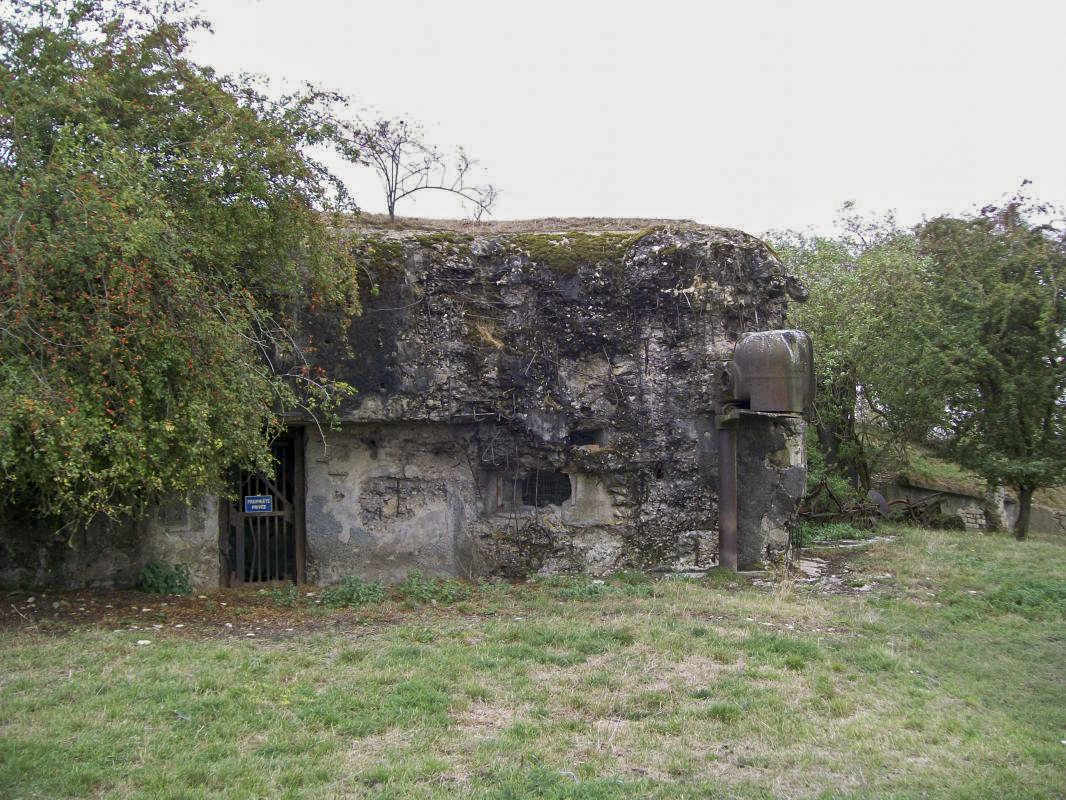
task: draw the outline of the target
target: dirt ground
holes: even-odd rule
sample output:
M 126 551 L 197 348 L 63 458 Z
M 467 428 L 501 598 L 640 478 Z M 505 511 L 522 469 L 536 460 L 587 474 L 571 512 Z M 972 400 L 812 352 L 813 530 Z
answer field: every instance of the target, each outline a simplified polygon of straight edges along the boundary
M 98 588 L 58 591 L 10 591 L 0 596 L 0 629 L 18 629 L 57 633 L 75 627 L 96 626 L 113 630 L 148 631 L 168 629 L 173 633 L 200 638 L 283 638 L 298 633 L 360 629 L 367 631 L 385 625 L 402 622 L 410 613 L 393 605 L 374 606 L 353 610 L 322 607 L 319 586 L 301 586 L 302 601 L 298 607 L 284 607 L 272 596 L 283 584 L 261 586 L 204 590 L 185 596 L 151 594 L 129 589 Z M 848 563 L 866 544 L 841 542 L 805 549 L 786 578 L 828 594 L 871 591 L 876 585 L 853 581 Z M 754 578 L 752 584 L 770 590 L 781 575 L 772 578 Z M 475 603 L 462 613 L 480 616 Z
M 115 630 L 162 630 L 202 638 L 281 638 L 297 632 L 324 631 L 388 624 L 390 617 L 400 617 L 400 612 L 335 610 L 315 607 L 317 587 L 302 587 L 309 605 L 296 608 L 280 607 L 265 588 L 214 589 L 185 596 L 150 594 L 128 589 L 97 588 L 48 592 L 11 591 L 4 595 L 0 609 L 0 627 L 59 632 L 74 627 L 97 626 Z

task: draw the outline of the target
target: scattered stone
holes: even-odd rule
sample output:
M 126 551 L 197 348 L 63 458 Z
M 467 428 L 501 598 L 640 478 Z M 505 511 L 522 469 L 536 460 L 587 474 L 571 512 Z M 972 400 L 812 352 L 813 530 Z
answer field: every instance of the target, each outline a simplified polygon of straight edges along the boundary
M 823 575 L 828 565 L 827 561 L 823 559 L 811 558 L 801 558 L 795 567 L 805 576 L 811 579 L 815 579 Z

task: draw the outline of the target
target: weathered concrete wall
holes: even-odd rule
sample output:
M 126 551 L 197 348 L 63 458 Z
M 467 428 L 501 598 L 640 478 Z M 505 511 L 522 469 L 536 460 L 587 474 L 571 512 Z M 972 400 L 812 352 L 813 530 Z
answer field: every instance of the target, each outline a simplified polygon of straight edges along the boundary
M 1013 495 L 1003 489 L 980 496 L 952 490 L 945 487 L 919 486 L 912 483 L 888 482 L 877 487 L 887 499 L 905 499 L 913 503 L 937 495 L 939 499 L 939 510 L 943 513 L 959 516 L 968 531 L 983 532 L 990 530 L 1012 530 L 1018 519 L 1019 511 L 1017 500 Z M 1039 533 L 1066 534 L 1066 511 L 1044 507 L 1034 504 L 1031 509 L 1030 531 Z
M 60 526 L 52 521 L 31 519 L 12 516 L 3 520 L 0 534 L 0 588 L 80 588 L 90 586 L 128 586 L 134 583 L 143 563 L 140 553 L 141 544 L 136 525 L 129 521 L 117 522 L 105 520 L 98 521 L 71 535 L 57 530 Z
M 207 495 L 193 500 L 187 504 L 181 501 L 172 501 L 163 505 L 140 524 L 142 543 L 141 553 L 142 563 L 154 558 L 169 564 L 183 564 L 189 567 L 192 580 L 196 588 L 218 587 L 220 580 L 219 519 L 219 501 L 217 496 Z
M 940 513 L 959 516 L 968 531 L 983 532 L 988 528 L 988 521 L 986 517 L 986 502 L 984 498 L 941 489 L 934 489 L 925 487 L 895 483 L 886 483 L 877 487 L 887 500 L 904 499 L 913 503 L 937 496 Z
M 1060 535 L 1066 535 L 1066 511 L 1059 509 L 1053 509 L 1033 504 L 1030 517 L 1030 527 L 1031 531 Z M 1018 513 L 1015 511 L 1015 521 Z
M 154 558 L 173 564 L 187 564 L 196 587 L 207 587 L 219 585 L 218 512 L 217 499 L 209 496 L 195 500 L 191 505 L 168 503 L 139 520 L 99 520 L 72 534 L 58 531 L 58 525 L 45 520 L 25 519 L 16 516 L 5 519 L 0 526 L 0 587 L 25 588 L 78 588 L 96 586 L 133 587 L 144 564 Z
M 508 430 L 494 422 L 462 425 L 391 423 L 346 424 L 342 430 L 327 432 L 325 442 L 309 435 L 306 454 L 308 565 L 310 580 L 329 584 L 351 574 L 384 581 L 400 580 L 411 570 L 468 577 L 489 574 L 515 575 L 580 571 L 600 575 L 631 567 L 705 569 L 717 563 L 718 538 L 715 497 L 718 466 L 711 423 L 686 426 L 692 439 L 683 451 L 676 451 L 642 487 L 641 503 L 633 503 L 631 466 L 613 459 L 610 449 L 599 445 L 572 445 L 559 469 L 547 468 L 569 495 L 562 502 L 536 505 L 522 492 L 523 470 L 504 472 L 484 456 L 488 443 L 500 445 Z M 803 420 L 795 416 L 747 415 L 739 437 L 738 475 L 740 484 L 741 566 L 750 569 L 787 557 L 796 498 L 804 491 Z M 690 459 L 701 502 L 711 506 L 702 527 L 686 526 L 673 533 L 670 549 L 649 553 L 642 542 L 643 524 L 657 513 L 680 512 L 669 496 L 678 474 L 667 471 L 686 468 Z
M 473 426 L 375 424 L 352 426 L 325 433 L 325 441 L 312 435 L 306 436 L 307 504 L 307 551 L 309 579 L 326 585 L 353 574 L 384 581 L 398 581 L 415 568 L 431 574 L 447 574 L 471 577 L 477 573 L 471 532 L 479 511 L 477 477 L 467 457 Z

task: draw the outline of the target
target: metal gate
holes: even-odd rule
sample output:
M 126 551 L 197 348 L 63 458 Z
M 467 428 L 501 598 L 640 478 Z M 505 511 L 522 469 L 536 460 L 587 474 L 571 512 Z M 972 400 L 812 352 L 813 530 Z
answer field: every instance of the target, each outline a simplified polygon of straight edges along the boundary
M 286 581 L 304 582 L 304 518 L 303 511 L 304 489 L 302 431 L 295 430 L 276 439 L 271 447 L 276 463 L 273 474 L 256 473 L 241 471 L 235 477 L 236 499 L 229 504 L 228 513 L 227 537 L 223 545 L 229 585 L 257 582 Z

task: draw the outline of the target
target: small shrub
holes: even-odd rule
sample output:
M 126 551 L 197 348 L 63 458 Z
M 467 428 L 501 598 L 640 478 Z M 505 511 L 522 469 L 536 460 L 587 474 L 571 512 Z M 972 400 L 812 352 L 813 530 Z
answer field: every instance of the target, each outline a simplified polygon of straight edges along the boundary
M 380 603 L 387 599 L 387 594 L 383 585 L 375 581 L 368 581 L 357 576 L 349 576 L 336 585 L 324 589 L 321 595 L 322 604 L 329 607 L 344 607 L 355 608 L 374 603 Z
M 818 438 L 816 426 L 812 425 L 807 427 L 806 440 L 806 449 L 808 458 L 806 488 L 809 495 L 816 492 L 815 497 L 808 499 L 807 504 L 810 511 L 817 512 L 835 512 L 839 507 L 833 498 L 846 505 L 863 501 L 862 493 L 830 465 Z M 817 490 L 824 479 L 827 488 Z
M 191 594 L 193 589 L 189 567 L 183 564 L 169 564 L 158 559 L 153 559 L 146 564 L 139 574 L 137 588 L 144 592 L 157 594 L 186 595 Z
M 468 584 L 456 579 L 448 578 L 427 578 L 420 570 L 410 571 L 403 581 L 395 585 L 394 590 L 400 598 L 419 604 L 450 605 L 469 598 L 472 593 L 472 587 Z

